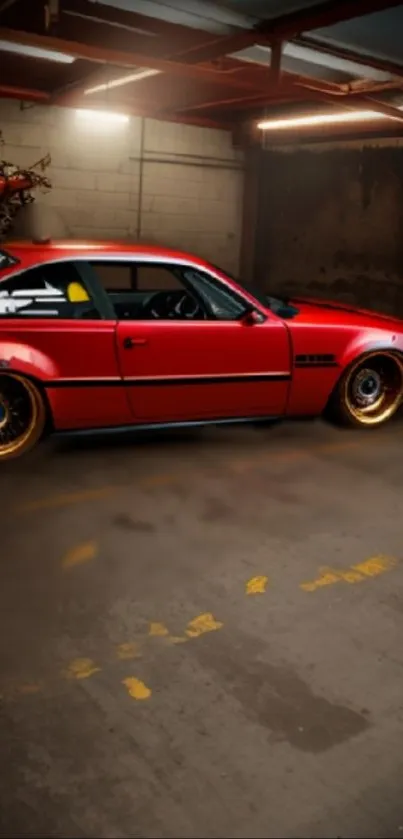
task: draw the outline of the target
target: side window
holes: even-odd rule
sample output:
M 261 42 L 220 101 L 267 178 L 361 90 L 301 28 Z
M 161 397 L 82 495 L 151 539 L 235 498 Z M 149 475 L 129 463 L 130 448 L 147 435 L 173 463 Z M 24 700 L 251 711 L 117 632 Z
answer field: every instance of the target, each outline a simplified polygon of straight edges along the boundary
M 30 318 L 92 319 L 99 319 L 100 315 L 91 300 L 82 278 L 73 262 L 61 262 L 59 263 L 45 264 L 25 271 L 0 283 L 0 318 Z
M 105 261 L 97 260 L 90 263 L 102 287 L 107 293 L 114 308 L 117 319 L 126 320 L 211 320 L 236 321 L 245 313 L 246 305 L 242 297 L 229 289 L 224 284 L 207 273 L 192 266 L 143 262 Z
M 158 265 L 148 264 L 140 264 L 137 269 L 137 289 L 140 291 L 171 291 L 184 290 L 184 286 L 173 271 L 166 267 Z
M 202 300 L 193 289 L 192 285 L 182 278 L 180 267 L 175 265 L 133 261 L 127 262 L 121 261 L 95 260 L 90 264 L 114 308 L 117 320 L 203 320 L 208 316 Z
M 190 267 L 183 269 L 183 275 L 186 282 L 190 283 L 203 301 L 212 317 L 218 320 L 238 320 L 246 311 L 245 301 L 235 293 L 226 288 L 221 282 L 202 272 Z

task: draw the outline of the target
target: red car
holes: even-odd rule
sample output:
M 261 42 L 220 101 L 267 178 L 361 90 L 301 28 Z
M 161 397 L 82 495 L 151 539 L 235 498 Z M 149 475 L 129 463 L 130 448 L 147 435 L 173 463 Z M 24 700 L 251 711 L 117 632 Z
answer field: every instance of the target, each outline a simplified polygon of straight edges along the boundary
M 255 421 L 281 417 L 318 415 L 329 409 L 339 418 L 359 427 L 378 427 L 396 413 L 403 393 L 403 321 L 336 303 L 299 299 L 283 301 L 245 286 L 212 265 L 184 253 L 154 247 L 93 243 L 43 241 L 39 243 L 14 243 L 0 251 L 0 459 L 12 458 L 30 449 L 46 431 L 92 432 L 97 429 L 148 428 Z

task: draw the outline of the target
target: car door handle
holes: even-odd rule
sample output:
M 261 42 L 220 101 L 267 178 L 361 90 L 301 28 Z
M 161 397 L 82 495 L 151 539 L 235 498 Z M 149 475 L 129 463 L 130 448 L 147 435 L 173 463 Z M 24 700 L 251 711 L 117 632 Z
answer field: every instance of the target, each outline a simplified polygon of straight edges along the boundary
M 126 337 L 123 342 L 123 345 L 124 349 L 131 349 L 137 346 L 143 346 L 147 344 L 147 339 L 143 338 L 138 338 Z

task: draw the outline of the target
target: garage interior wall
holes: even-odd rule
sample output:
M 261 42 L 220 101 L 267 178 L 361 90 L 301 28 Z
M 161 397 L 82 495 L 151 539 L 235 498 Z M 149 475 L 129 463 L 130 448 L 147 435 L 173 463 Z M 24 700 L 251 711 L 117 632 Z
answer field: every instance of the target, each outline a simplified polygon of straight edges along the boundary
M 259 188 L 254 267 L 254 272 L 262 287 L 284 293 L 297 293 L 354 303 L 403 316 L 403 148 L 398 141 L 385 141 L 369 146 L 355 143 L 286 151 L 264 151 L 260 153 L 258 182 Z
M 0 151 L 0 157 L 22 166 L 31 165 L 49 152 L 52 162 L 48 172 L 54 188 L 47 194 L 38 194 L 34 206 L 21 215 L 15 227 L 15 236 L 27 235 L 26 227 L 34 224 L 36 234 L 60 237 L 140 240 L 190 251 L 236 273 L 239 269 L 244 171 L 242 152 L 233 148 L 231 133 L 213 129 L 132 117 L 128 123 L 104 123 L 96 127 L 81 119 L 73 109 L 27 105 L 22 108 L 18 102 L 4 99 L 0 101 L 0 123 L 4 144 Z

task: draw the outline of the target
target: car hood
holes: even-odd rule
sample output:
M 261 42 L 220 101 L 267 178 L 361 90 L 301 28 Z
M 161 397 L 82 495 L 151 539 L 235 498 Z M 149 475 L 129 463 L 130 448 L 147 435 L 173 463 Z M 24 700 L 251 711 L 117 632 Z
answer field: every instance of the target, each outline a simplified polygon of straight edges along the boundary
M 335 320 L 338 324 L 341 321 L 350 324 L 355 323 L 364 325 L 377 326 L 384 328 L 388 327 L 403 330 L 403 320 L 393 316 L 365 309 L 351 304 L 323 299 L 295 296 L 288 301 L 299 310 L 299 314 L 296 319 L 319 321 L 325 321 L 329 322 Z

